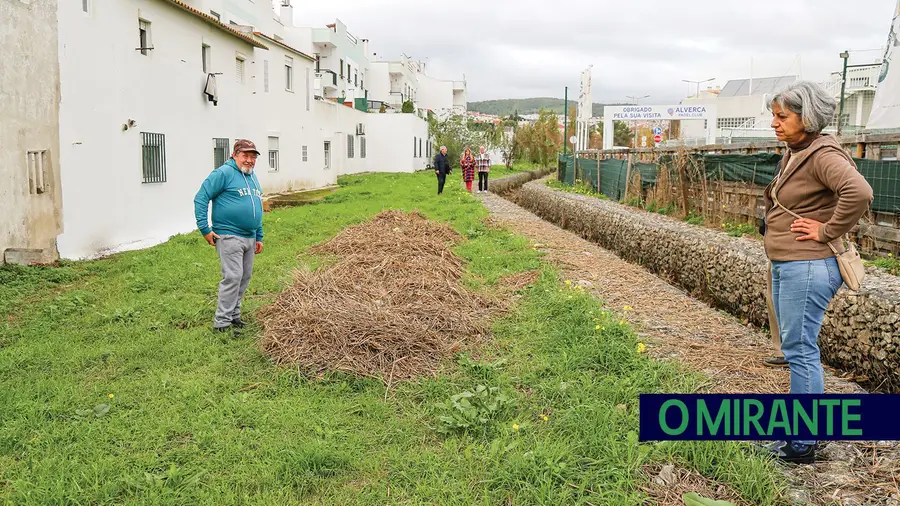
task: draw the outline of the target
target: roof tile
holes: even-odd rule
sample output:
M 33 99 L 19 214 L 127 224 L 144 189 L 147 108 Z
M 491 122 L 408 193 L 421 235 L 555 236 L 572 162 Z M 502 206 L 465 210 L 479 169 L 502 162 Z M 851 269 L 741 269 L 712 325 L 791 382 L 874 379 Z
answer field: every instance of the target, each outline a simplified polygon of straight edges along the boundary
M 215 17 L 199 10 L 191 6 L 180 0 L 165 0 L 170 3 L 200 18 L 218 28 L 230 34 L 243 40 L 249 44 L 262 49 L 267 49 L 269 48 L 252 37 L 230 26 L 223 23 Z

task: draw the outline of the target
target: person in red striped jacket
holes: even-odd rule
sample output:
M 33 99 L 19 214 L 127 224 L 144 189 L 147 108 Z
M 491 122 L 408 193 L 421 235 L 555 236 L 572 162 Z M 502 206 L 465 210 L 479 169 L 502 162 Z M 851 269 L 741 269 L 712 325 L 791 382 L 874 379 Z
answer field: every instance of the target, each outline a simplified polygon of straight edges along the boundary
M 466 147 L 463 156 L 460 161 L 460 166 L 467 191 L 472 192 L 472 183 L 475 176 L 476 160 L 472 155 L 469 147 Z
M 485 147 L 480 145 L 480 153 L 477 157 L 476 160 L 478 176 L 478 193 L 487 193 L 488 189 L 488 176 L 491 165 L 491 161 L 489 156 L 485 151 Z

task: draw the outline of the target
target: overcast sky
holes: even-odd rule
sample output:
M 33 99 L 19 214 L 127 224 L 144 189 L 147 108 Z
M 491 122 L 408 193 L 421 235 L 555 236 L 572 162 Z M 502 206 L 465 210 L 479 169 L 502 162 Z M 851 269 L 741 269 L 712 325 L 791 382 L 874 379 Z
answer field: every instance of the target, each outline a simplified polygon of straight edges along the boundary
M 370 49 L 391 60 L 403 53 L 426 62 L 427 73 L 441 79 L 458 79 L 466 75 L 469 101 L 546 96 L 563 98 L 564 87 L 569 85 L 569 96 L 577 98 L 581 71 L 592 64 L 592 93 L 595 102 L 628 102 L 627 96 L 651 95 L 640 103 L 675 103 L 697 87 L 681 81 L 717 78 L 712 84 L 723 86 L 728 80 L 751 77 L 762 77 L 792 75 L 819 81 L 841 68 L 840 51 L 851 49 L 851 64 L 879 61 L 898 0 L 757 0 L 739 3 L 728 0 L 696 0 L 633 2 L 605 0 L 455 0 L 449 3 L 424 0 L 294 0 L 296 25 L 321 27 L 339 17 L 353 35 L 370 40 Z

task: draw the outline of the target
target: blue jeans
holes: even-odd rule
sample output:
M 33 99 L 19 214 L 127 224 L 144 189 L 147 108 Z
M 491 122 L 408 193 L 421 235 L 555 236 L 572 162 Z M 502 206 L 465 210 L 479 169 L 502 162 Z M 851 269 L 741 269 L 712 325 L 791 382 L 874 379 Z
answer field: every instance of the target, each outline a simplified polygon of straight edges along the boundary
M 836 258 L 830 257 L 825 259 L 808 261 L 772 261 L 772 295 L 782 343 L 782 351 L 790 366 L 790 394 L 824 394 L 824 374 L 818 344 L 818 338 L 827 306 L 843 283 Z M 800 444 L 815 444 L 815 441 L 797 440 Z

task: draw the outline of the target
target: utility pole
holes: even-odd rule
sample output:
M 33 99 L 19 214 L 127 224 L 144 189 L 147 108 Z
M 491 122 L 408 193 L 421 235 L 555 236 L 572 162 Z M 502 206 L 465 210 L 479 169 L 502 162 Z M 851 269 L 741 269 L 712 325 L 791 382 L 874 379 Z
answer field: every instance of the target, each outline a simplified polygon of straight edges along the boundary
M 567 134 L 567 116 L 568 108 L 567 91 L 568 87 L 566 85 L 565 89 L 564 102 L 564 131 L 563 135 L 564 139 L 563 138 L 564 144 L 564 157 L 567 152 L 567 146 L 568 140 L 565 138 Z
M 845 90 L 847 74 L 849 51 L 846 50 L 839 55 L 843 60 L 843 67 L 839 110 L 837 130 L 837 136 L 840 136 L 842 132 L 843 114 L 844 108 Z

